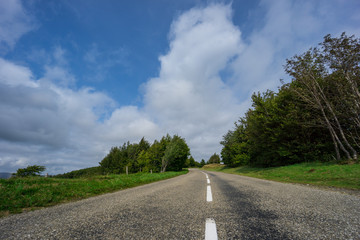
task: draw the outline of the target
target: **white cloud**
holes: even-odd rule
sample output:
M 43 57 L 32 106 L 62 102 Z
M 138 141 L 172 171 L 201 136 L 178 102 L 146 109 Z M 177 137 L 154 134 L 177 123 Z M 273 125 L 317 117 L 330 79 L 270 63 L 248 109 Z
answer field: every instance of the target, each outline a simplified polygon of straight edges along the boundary
M 318 44 L 326 34 L 338 35 L 342 32 L 351 29 L 348 35 L 360 33 L 359 21 L 354 21 L 354 16 L 358 16 L 358 9 L 351 7 L 356 5 L 355 1 L 340 1 L 336 0 L 330 1 L 326 0 L 312 1 L 292 0 L 294 1 L 282 0 L 275 1 L 267 0 L 261 0 L 259 7 L 263 9 L 265 13 L 263 26 L 258 27 L 247 37 L 245 49 L 234 62 L 232 68 L 235 73 L 233 77 L 233 82 L 234 88 L 243 96 L 242 99 L 248 99 L 253 92 L 262 91 L 269 89 L 275 90 L 280 84 L 279 79 L 288 77 L 284 74 L 283 66 L 288 58 L 301 53 Z
M 225 69 L 230 61 L 234 59 L 242 50 L 243 46 L 239 29 L 233 25 L 231 20 L 232 12 L 231 7 L 227 5 L 211 5 L 205 8 L 195 8 L 183 14 L 173 22 L 170 33 L 170 51 L 165 55 L 160 57 L 161 67 L 159 77 L 151 79 L 145 86 L 145 111 L 152 113 L 160 125 L 166 132 L 178 134 L 186 138 L 194 155 L 197 159 L 208 155 L 220 150 L 219 142 L 223 134 L 230 128 L 239 115 L 241 109 L 232 91 L 220 78 L 220 71 Z M 209 142 L 203 138 L 210 140 Z
M 115 110 L 109 119 L 105 120 L 103 125 L 100 129 L 99 135 L 103 134 L 102 138 L 108 141 L 117 141 L 122 140 L 122 142 L 131 141 L 137 141 L 145 135 L 148 139 L 154 139 L 158 135 L 159 129 L 157 125 L 144 113 L 135 106 L 127 106 Z
M 54 50 L 53 57 L 55 61 L 56 64 L 59 65 L 63 65 L 61 66 L 67 65 L 67 61 L 65 57 L 66 52 L 62 47 L 58 46 L 56 46 Z
M 44 79 L 34 80 L 29 69 L 0 58 L 1 66 L 7 66 L 0 69 L 0 144 L 1 152 L 0 156 L 2 164 L 10 161 L 9 156 L 13 156 L 11 167 L 21 163 L 35 161 L 35 162 L 48 161 L 53 165 L 48 157 L 52 155 L 54 160 L 73 161 L 79 160 L 83 166 L 89 159 L 84 159 L 85 153 L 89 152 L 99 157 L 98 153 L 94 154 L 92 150 L 94 145 L 102 145 L 101 154 L 108 145 L 97 142 L 98 134 L 96 130 L 101 124 L 100 117 L 114 108 L 114 101 L 102 93 L 96 92 L 89 88 L 74 90 Z M 49 68 L 46 73 L 47 76 L 57 76 L 62 81 L 69 76 L 65 74 L 58 74 L 58 68 Z M 90 159 L 91 163 L 96 164 L 100 159 Z M 73 168 L 70 163 L 69 167 L 65 165 L 63 169 Z M 20 159 L 28 159 L 28 161 L 17 161 Z M 28 151 L 30 146 L 33 151 Z M 49 169 L 54 171 L 53 166 Z
M 0 58 L 0 83 L 5 84 L 11 86 L 16 86 L 21 85 L 31 87 L 35 87 L 38 85 L 33 81 L 28 81 L 33 78 L 31 70 L 25 67 L 22 67 L 10 62 Z
M 45 72 L 44 77 L 40 80 L 45 81 L 49 81 L 65 87 L 70 86 L 74 86 L 76 81 L 74 76 L 70 73 L 68 69 L 63 67 L 59 65 L 46 65 L 44 66 Z
M 0 51 L 6 51 L 13 48 L 20 37 L 26 33 L 32 30 L 36 27 L 34 19 L 26 12 L 22 5 L 20 0 L 0 0 Z
M 1 171 L 14 171 L 18 168 L 31 164 L 46 165 L 50 173 L 63 172 L 90 166 L 96 166 L 110 148 L 128 141 L 136 141 L 144 136 L 152 140 L 159 136 L 159 127 L 151 121 L 149 116 L 134 106 L 127 106 L 116 109 L 116 103 L 105 94 L 86 87 L 79 89 L 73 89 L 62 83 L 74 78 L 66 69 L 59 66 L 47 67 L 43 78 L 35 80 L 29 68 L 15 64 L 4 59 L 0 58 L 0 75 L 0 165 Z

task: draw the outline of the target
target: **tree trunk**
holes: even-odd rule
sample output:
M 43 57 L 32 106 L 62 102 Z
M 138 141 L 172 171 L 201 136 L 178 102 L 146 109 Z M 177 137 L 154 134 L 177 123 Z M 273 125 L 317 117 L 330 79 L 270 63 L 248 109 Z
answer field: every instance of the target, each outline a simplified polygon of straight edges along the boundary
M 340 160 L 340 156 L 338 146 L 339 143 L 341 149 L 343 150 L 345 154 L 348 159 L 351 158 L 349 153 L 345 148 L 338 137 L 337 134 L 333 128 L 327 116 L 326 115 L 324 108 L 321 105 L 320 107 L 321 111 L 326 123 L 326 124 L 331 136 L 334 143 L 337 159 L 338 160 Z
M 341 136 L 346 145 L 350 150 L 352 152 L 353 158 L 353 159 L 357 159 L 357 153 L 355 149 L 349 143 L 345 135 L 341 125 L 331 105 L 327 99 L 321 87 L 317 81 L 315 80 L 317 79 L 313 79 L 313 81 L 316 85 L 316 88 L 319 90 L 320 96 L 324 102 L 327 108 L 330 112 L 333 118 L 334 119 Z M 326 115 L 326 113 L 325 113 L 322 108 L 323 114 L 324 115 Z M 349 159 L 351 159 L 350 154 L 348 158 Z M 332 127 L 333 131 L 335 130 Z M 312 78 L 314 78 L 313 75 Z M 328 122 L 328 119 L 327 120 Z M 341 145 L 340 146 L 341 148 Z M 348 157 L 348 154 L 347 155 Z

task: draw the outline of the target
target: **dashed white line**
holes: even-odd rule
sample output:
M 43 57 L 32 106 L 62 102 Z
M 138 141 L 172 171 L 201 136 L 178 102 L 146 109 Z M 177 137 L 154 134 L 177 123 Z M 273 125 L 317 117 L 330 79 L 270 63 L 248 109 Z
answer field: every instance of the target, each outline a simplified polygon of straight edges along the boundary
M 211 218 L 207 218 L 206 220 L 205 229 L 205 240 L 217 240 L 218 238 L 217 233 L 215 220 Z
M 207 202 L 212 202 L 213 198 L 212 197 L 211 187 L 209 184 L 207 187 L 207 198 L 206 196 Z
M 208 218 L 206 219 L 205 230 L 205 240 L 218 240 L 216 227 L 215 220 L 212 218 Z M 210 181 L 209 177 L 207 176 L 209 175 L 204 172 L 201 173 L 205 174 L 207 181 L 207 193 L 206 198 L 207 202 L 211 202 L 213 201 L 211 188 Z

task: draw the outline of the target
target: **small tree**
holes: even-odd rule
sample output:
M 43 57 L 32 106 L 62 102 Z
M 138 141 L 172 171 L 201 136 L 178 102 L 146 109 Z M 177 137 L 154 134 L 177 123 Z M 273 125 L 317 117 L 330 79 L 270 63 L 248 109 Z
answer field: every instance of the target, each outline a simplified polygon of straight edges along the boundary
M 191 156 L 188 158 L 189 162 L 189 167 L 195 167 L 196 165 L 195 159 Z
M 44 166 L 34 165 L 33 166 L 29 166 L 25 168 L 21 168 L 17 170 L 17 171 L 14 175 L 17 177 L 37 176 L 39 176 L 41 172 L 45 171 L 46 168 Z
M 186 159 L 187 159 L 190 154 L 190 150 L 185 141 L 185 140 L 180 137 L 176 135 L 175 135 L 167 146 L 163 156 L 162 159 L 162 168 L 161 172 L 165 172 L 167 168 L 172 171 L 181 171 L 185 164 Z
M 215 153 L 209 158 L 208 163 L 209 164 L 216 163 L 220 163 L 220 158 L 218 154 Z

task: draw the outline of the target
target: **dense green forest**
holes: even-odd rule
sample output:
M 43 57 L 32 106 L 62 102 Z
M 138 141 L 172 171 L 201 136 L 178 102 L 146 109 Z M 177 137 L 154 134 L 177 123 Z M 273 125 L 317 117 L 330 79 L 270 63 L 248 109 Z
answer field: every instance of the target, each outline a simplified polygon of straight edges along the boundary
M 129 142 L 119 147 L 112 147 L 108 155 L 100 162 L 101 168 L 107 173 L 124 173 L 127 166 L 129 173 L 144 172 L 165 172 L 166 170 L 173 171 L 180 171 L 184 167 L 195 166 L 195 160 L 190 155 L 190 150 L 184 139 L 176 135 L 172 136 L 168 135 L 163 137 L 162 137 L 160 141 L 156 140 L 151 144 L 143 138 L 137 143 L 130 144 Z
M 245 165 L 263 166 L 267 167 L 314 161 L 339 161 L 354 162 L 358 161 L 358 157 L 360 134 L 360 93 L 359 89 L 360 79 L 360 39 L 343 34 L 336 39 L 330 35 L 325 36 L 323 42 L 317 47 L 312 48 L 300 55 L 296 55 L 292 58 L 287 60 L 284 67 L 286 72 L 291 78 L 290 83 L 283 83 L 277 92 L 269 90 L 263 93 L 253 93 L 252 98 L 252 107 L 246 113 L 224 137 L 221 143 L 223 147 L 221 152 L 222 160 L 225 164 L 231 167 Z

